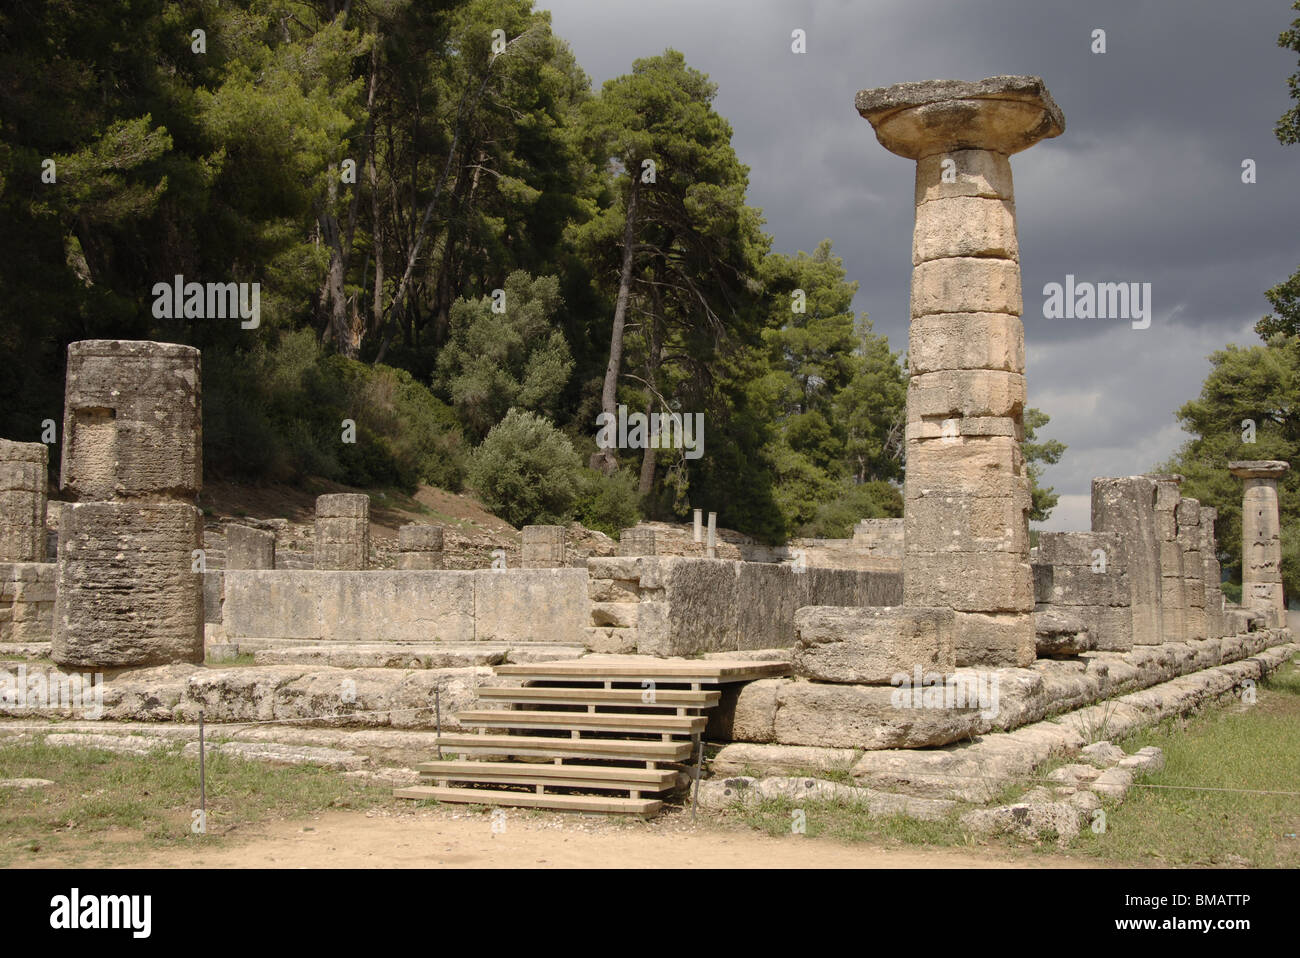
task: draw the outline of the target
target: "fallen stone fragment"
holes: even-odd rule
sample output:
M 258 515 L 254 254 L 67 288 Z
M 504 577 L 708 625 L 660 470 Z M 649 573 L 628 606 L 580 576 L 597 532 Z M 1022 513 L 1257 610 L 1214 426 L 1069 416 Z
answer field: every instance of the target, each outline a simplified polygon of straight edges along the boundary
M 975 833 L 989 835 L 1010 834 L 1022 839 L 1033 841 L 1053 836 L 1062 847 L 1079 833 L 1081 821 L 1080 809 L 1067 802 L 1037 804 L 1023 803 L 987 809 L 976 809 L 961 816 L 961 824 Z

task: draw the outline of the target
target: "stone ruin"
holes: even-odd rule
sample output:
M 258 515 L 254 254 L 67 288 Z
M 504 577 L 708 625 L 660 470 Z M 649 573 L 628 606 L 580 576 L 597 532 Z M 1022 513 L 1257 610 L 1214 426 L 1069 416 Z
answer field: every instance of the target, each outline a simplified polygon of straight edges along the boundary
M 61 490 L 68 501 L 62 506 L 59 527 L 57 591 L 51 657 L 60 665 L 106 669 L 203 660 L 202 523 L 195 499 L 202 485 L 202 462 L 199 351 L 178 344 L 120 341 L 84 341 L 69 345 L 65 400 Z
M 618 554 L 571 565 L 565 527 L 525 526 L 520 566 L 446 570 L 442 528 L 411 523 L 399 529 L 397 569 L 372 567 L 368 496 L 342 493 L 317 499 L 312 560 L 287 564 L 266 527 L 228 526 L 224 568 L 207 567 L 195 498 L 201 487 L 200 360 L 196 349 L 166 343 L 90 341 L 69 346 L 57 562 L 45 561 L 45 446 L 0 441 L 0 625 L 5 643 L 42 644 L 59 666 L 113 671 L 108 719 L 191 722 L 202 708 L 213 721 L 314 718 L 345 678 L 355 682 L 354 713 L 330 718 L 334 726 L 460 731 L 457 709 L 473 705 L 478 691 L 511 682 L 493 669 L 547 661 L 762 662 L 765 677 L 725 686 L 704 737 L 726 745 L 712 763 L 715 775 L 847 769 L 856 785 L 908 796 L 901 804 L 988 800 L 1007 776 L 1025 773 L 1051 755 L 1083 750 L 1093 723 L 1124 732 L 1228 693 L 1294 654 L 1282 596 L 1277 486 L 1286 462 L 1231 463 L 1243 483 L 1243 604 L 1224 601 L 1212 510 L 1180 494 L 1181 476 L 1153 475 L 1094 478 L 1090 531 L 1042 534 L 1034 551 L 1028 535 L 1029 483 L 1022 448 L 1026 366 L 1010 156 L 1064 130 L 1063 114 L 1036 77 L 997 77 L 974 83 L 939 81 L 860 92 L 855 105 L 887 149 L 916 162 L 904 519 L 862 521 L 849 540 L 802 540 L 771 548 L 713 528 L 644 524 L 623 533 Z M 255 666 L 203 668 L 205 625 L 209 644 L 255 656 Z

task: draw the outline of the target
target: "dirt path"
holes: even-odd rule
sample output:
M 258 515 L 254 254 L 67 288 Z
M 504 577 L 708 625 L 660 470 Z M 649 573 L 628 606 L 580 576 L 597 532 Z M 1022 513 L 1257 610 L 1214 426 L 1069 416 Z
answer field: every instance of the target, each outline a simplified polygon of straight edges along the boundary
M 1090 863 L 1057 855 L 1016 855 L 993 849 L 960 850 L 913 847 L 886 848 L 795 837 L 775 838 L 744 828 L 690 828 L 686 821 L 664 829 L 640 824 L 613 825 L 549 815 L 507 820 L 504 832 L 494 834 L 490 816 L 432 811 L 397 817 L 368 817 L 364 812 L 334 812 L 307 819 L 251 827 L 247 836 L 228 835 L 228 845 L 213 849 L 185 848 L 148 851 L 132 856 L 131 866 L 232 868 L 249 867 L 298 868 L 582 868 L 587 867 L 672 868 L 974 868 L 1076 867 Z

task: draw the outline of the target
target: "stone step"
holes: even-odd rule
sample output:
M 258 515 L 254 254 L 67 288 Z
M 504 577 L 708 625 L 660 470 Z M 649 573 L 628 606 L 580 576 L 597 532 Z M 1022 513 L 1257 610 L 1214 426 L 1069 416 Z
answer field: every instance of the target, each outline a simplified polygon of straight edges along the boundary
M 6 642 L 0 644 L 0 661 L 17 661 L 46 660 L 50 658 L 51 642 Z
M 570 659 L 583 650 L 572 646 L 529 645 L 525 646 L 495 644 L 459 645 L 396 643 L 320 643 L 305 645 L 279 645 L 268 648 L 250 650 L 245 647 L 245 640 L 241 639 L 236 642 L 241 651 L 253 651 L 256 664 L 324 665 L 345 668 L 377 668 L 430 669 L 496 665 L 507 662 L 528 663 Z

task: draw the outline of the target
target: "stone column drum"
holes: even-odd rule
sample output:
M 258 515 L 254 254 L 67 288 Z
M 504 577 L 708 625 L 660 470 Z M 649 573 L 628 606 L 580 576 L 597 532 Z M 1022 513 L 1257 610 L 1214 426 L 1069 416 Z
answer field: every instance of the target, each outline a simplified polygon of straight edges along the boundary
M 202 661 L 204 649 L 201 546 L 203 522 L 194 502 L 202 484 L 201 374 L 199 350 L 184 345 L 138 341 L 84 341 L 69 345 L 65 399 L 61 486 L 70 503 L 63 506 L 59 523 L 57 592 L 51 657 L 62 666 L 113 668 Z
M 48 478 L 48 447 L 42 443 L 24 443 L 0 439 L 0 562 L 41 562 L 46 560 L 46 535 L 45 524 Z
M 956 664 L 1026 666 L 1035 659 L 1034 597 L 1028 538 L 1029 484 L 1022 449 L 1025 390 L 1021 284 L 1010 156 L 1064 130 L 1063 114 L 1037 77 L 999 76 L 976 82 L 928 81 L 858 92 L 856 106 L 887 150 L 916 161 L 915 212 L 906 434 L 904 604 L 954 608 Z
M 1242 512 L 1242 606 L 1265 613 L 1269 626 L 1285 627 L 1287 623 L 1286 606 L 1282 588 L 1280 522 L 1277 483 L 1291 467 L 1284 461 L 1236 461 L 1229 463 L 1230 473 L 1244 480 Z
M 402 570 L 442 570 L 444 566 L 444 531 L 441 526 L 422 524 L 405 524 L 398 529 L 398 551 L 396 567 Z
M 554 525 L 529 525 L 522 528 L 521 564 L 523 568 L 544 568 L 563 567 L 565 563 L 566 529 L 562 526 Z
M 370 540 L 369 521 L 369 496 L 364 494 L 328 494 L 317 497 L 314 528 L 314 569 L 321 570 L 361 571 L 368 569 Z

